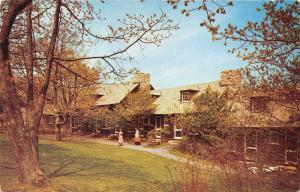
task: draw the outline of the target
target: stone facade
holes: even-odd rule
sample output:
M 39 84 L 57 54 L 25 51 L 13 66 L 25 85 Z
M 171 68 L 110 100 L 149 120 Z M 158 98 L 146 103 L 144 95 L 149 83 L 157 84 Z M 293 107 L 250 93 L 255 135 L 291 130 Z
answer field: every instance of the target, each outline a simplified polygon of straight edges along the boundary
M 135 73 L 133 76 L 132 80 L 131 81 L 133 84 L 138 83 L 139 83 L 141 88 L 145 89 L 149 89 L 149 91 L 151 86 L 150 83 L 150 74 L 142 73 Z

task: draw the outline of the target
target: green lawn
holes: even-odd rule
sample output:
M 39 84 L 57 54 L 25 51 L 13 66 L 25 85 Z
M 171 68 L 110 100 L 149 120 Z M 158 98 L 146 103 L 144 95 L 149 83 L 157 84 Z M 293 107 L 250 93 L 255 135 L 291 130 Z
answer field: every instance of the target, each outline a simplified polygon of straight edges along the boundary
M 180 165 L 176 162 L 149 153 L 127 149 L 122 147 L 91 143 L 76 142 L 58 142 L 53 140 L 41 139 L 40 144 L 40 155 L 41 167 L 50 180 L 51 186 L 46 188 L 33 188 L 29 186 L 17 184 L 14 167 L 14 162 L 11 154 L 8 140 L 6 135 L 0 134 L 0 184 L 2 191 L 7 192 L 79 192 L 100 192 L 104 191 L 111 192 L 164 192 L 171 191 L 172 185 L 172 181 L 178 182 L 185 178 L 183 173 L 192 173 L 192 175 L 183 181 L 195 181 L 194 176 L 200 175 L 200 181 L 207 182 L 210 191 L 226 191 L 226 185 L 219 175 L 223 172 L 213 171 L 208 168 L 202 168 L 197 171 L 197 166 L 188 167 Z M 266 191 L 279 192 L 294 191 L 283 188 L 275 188 L 271 187 Z M 174 154 L 188 158 L 188 155 L 173 151 Z M 199 161 L 199 165 L 210 165 L 210 162 L 203 161 Z M 168 171 L 172 171 L 172 178 L 171 180 Z
M 49 178 L 53 189 L 60 192 L 75 192 L 80 191 L 89 192 L 112 191 L 116 192 L 121 191 L 126 191 L 130 192 L 137 191 L 151 191 L 155 192 L 164 191 L 170 191 L 171 183 L 168 178 L 169 178 L 166 167 L 178 166 L 176 162 L 158 156 L 143 152 L 126 149 L 121 147 L 90 143 L 57 142 L 52 140 L 40 140 L 40 153 L 41 167 Z M 16 184 L 16 180 L 13 161 L 7 137 L 3 133 L 0 137 L 0 184 L 4 192 L 13 191 L 30 191 L 33 189 Z M 22 188 L 24 190 L 16 190 Z

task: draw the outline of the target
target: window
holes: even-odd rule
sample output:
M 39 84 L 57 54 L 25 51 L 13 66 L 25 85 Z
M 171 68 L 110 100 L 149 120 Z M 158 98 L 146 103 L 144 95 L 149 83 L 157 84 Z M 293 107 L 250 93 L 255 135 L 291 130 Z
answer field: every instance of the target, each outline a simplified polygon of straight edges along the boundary
M 236 142 L 237 138 L 235 135 L 230 136 L 232 135 L 228 135 L 227 138 L 227 146 L 229 151 L 232 152 L 236 152 L 236 148 L 237 144 Z
M 250 160 L 252 161 L 256 160 L 257 144 L 257 132 L 255 131 L 250 131 L 250 132 L 246 134 L 245 143 L 246 141 L 245 146 L 245 156 L 246 160 Z
M 143 128 L 143 123 L 140 116 L 139 118 L 138 116 L 137 123 L 137 128 L 140 128 L 138 129 Z
M 266 111 L 267 107 L 267 101 L 266 97 L 251 97 L 250 100 L 251 110 L 254 112 L 261 112 Z
M 170 119 L 168 117 L 164 117 L 163 122 L 163 126 L 166 127 L 170 126 Z
M 278 130 L 271 130 L 269 134 L 269 144 L 279 144 L 279 135 Z
M 50 115 L 48 116 L 47 117 L 47 121 L 49 125 L 53 125 L 54 123 L 54 118 L 55 120 L 54 116 Z
M 144 120 L 144 125 L 150 125 L 150 118 L 149 117 L 145 117 Z
M 155 118 L 155 128 L 156 138 L 161 138 L 161 134 L 162 122 L 162 117 L 158 116 L 156 117 Z
M 65 122 L 65 118 L 63 114 L 59 114 L 58 116 L 59 120 L 59 123 L 64 123 Z
M 72 117 L 72 127 L 79 127 L 81 123 L 80 118 L 75 116 L 76 117 Z
M 187 102 L 191 99 L 190 94 L 188 91 L 185 91 L 181 92 L 181 101 L 183 102 Z
M 298 162 L 298 140 L 295 132 L 290 130 L 287 130 L 286 135 L 286 163 L 289 164 L 297 164 Z
M 182 129 L 176 129 L 175 127 L 174 132 L 174 139 L 182 139 Z

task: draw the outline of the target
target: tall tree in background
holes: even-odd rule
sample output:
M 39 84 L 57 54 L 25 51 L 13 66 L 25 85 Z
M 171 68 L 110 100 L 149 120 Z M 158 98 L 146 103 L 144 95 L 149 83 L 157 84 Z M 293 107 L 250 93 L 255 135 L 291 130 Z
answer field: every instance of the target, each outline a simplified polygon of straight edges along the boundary
M 207 20 L 201 21 L 200 26 L 207 28 L 212 35 L 212 40 L 224 40 L 225 45 L 237 44 L 237 46 L 229 51 L 248 63 L 244 68 L 245 86 L 249 92 L 259 92 L 266 93 L 272 96 L 274 101 L 278 101 L 278 104 L 287 106 L 293 111 L 300 111 L 300 60 L 299 56 L 300 44 L 300 8 L 298 1 L 285 2 L 283 1 L 271 1 L 263 3 L 263 9 L 257 8 L 257 12 L 263 12 L 264 16 L 261 21 L 250 21 L 243 27 L 238 27 L 234 24 L 230 24 L 226 27 L 219 25 L 216 14 L 226 14 L 226 6 L 234 4 L 230 2 L 226 5 L 221 5 L 220 2 L 203 0 L 199 2 L 188 1 L 184 1 L 185 8 L 181 11 L 186 16 L 198 10 L 205 10 Z M 211 6 L 219 7 L 214 12 L 210 8 Z M 171 1 L 177 7 L 178 1 Z
M 3 102 L 4 112 L 8 114 L 9 123 L 8 130 L 13 155 L 16 162 L 16 171 L 19 182 L 41 185 L 47 183 L 47 180 L 40 168 L 38 154 L 38 137 L 39 127 L 52 72 L 55 63 L 61 67 L 56 67 L 56 72 L 60 68 L 68 69 L 71 74 L 82 79 L 83 74 L 77 74 L 64 63 L 69 62 L 73 62 L 90 59 L 99 59 L 108 66 L 109 72 L 122 76 L 124 72 L 121 62 L 127 61 L 133 59 L 128 54 L 128 50 L 135 45 L 143 47 L 148 44 L 159 45 L 163 39 L 168 38 L 171 33 L 171 31 L 178 28 L 163 12 L 157 15 L 155 14 L 147 18 L 142 15 L 127 15 L 124 19 L 119 21 L 119 26 L 108 26 L 108 32 L 105 34 L 96 34 L 89 29 L 89 23 L 100 18 L 98 12 L 89 1 L 64 1 L 58 0 L 54 1 L 35 1 L 32 5 L 30 1 L 18 1 L 8 0 L 0 3 L 2 3 L 0 8 L 1 12 L 0 47 L 0 65 L 1 81 L 4 85 L 4 96 L 5 100 Z M 117 44 L 116 49 L 111 53 L 104 55 L 98 55 L 91 57 L 86 57 L 76 54 L 62 54 L 61 50 L 75 46 L 77 51 L 84 46 L 89 46 L 95 43 L 100 43 Z M 69 34 L 69 38 L 73 41 L 65 41 L 63 34 Z M 26 84 L 22 83 L 22 79 L 25 79 Z M 22 112 L 21 107 L 26 109 Z
M 224 31 L 213 34 L 218 40 L 233 41 L 238 42 L 239 46 L 231 50 L 232 53 L 236 53 L 237 57 L 241 58 L 248 63 L 244 71 L 247 87 L 260 92 L 269 93 L 274 100 L 289 106 L 292 111 L 300 111 L 300 35 L 300 9 L 299 4 L 296 0 L 294 3 L 286 3 L 277 1 L 275 2 L 268 2 L 263 4 L 263 10 L 257 9 L 257 11 L 263 11 L 265 15 L 261 22 L 253 22 L 249 21 L 245 27 L 239 28 L 231 24 L 230 23 Z M 211 28 L 208 24 L 207 28 Z
M 100 68 L 94 67 L 90 67 L 82 61 L 76 61 L 72 62 L 62 62 L 58 63 L 54 62 L 56 64 L 53 72 L 51 78 L 51 85 L 49 89 L 48 97 L 52 100 L 56 108 L 61 112 L 75 112 L 78 108 L 88 113 L 91 107 L 95 105 L 95 98 L 92 96 L 95 94 L 97 86 L 99 82 L 99 77 L 101 72 Z M 65 49 L 62 54 L 65 55 L 75 55 L 74 51 L 69 49 Z

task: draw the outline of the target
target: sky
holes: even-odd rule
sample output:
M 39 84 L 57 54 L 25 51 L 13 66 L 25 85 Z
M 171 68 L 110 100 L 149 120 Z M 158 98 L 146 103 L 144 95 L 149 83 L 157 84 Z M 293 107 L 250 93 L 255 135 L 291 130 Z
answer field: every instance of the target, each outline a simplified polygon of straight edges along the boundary
M 212 41 L 210 33 L 205 28 L 201 28 L 199 24 L 204 15 L 200 12 L 194 12 L 188 17 L 181 15 L 181 8 L 174 10 L 164 1 L 155 0 L 142 2 L 136 1 L 117 0 L 119 1 L 108 1 L 103 4 L 95 4 L 96 7 L 101 9 L 101 14 L 106 17 L 106 23 L 115 23 L 118 18 L 123 18 L 126 13 L 132 14 L 134 13 L 139 14 L 150 15 L 154 13 L 158 13 L 161 8 L 174 22 L 179 24 L 180 29 L 172 32 L 172 36 L 162 42 L 161 46 L 147 46 L 142 53 L 137 47 L 133 47 L 128 53 L 136 59 L 126 67 L 136 67 L 142 72 L 150 74 L 151 82 L 155 89 L 160 89 L 196 83 L 203 83 L 211 81 L 218 80 L 221 71 L 231 69 L 239 69 L 247 64 L 235 57 L 235 55 L 228 53 L 228 49 L 232 47 L 232 43 L 228 46 L 224 46 L 224 42 L 220 41 Z M 261 20 L 263 13 L 255 11 L 257 7 L 261 8 L 263 1 L 234 1 L 234 6 L 227 9 L 227 14 L 217 19 L 218 23 L 225 26 L 230 22 L 239 26 L 243 26 L 248 21 Z M 111 51 L 112 48 L 98 44 L 88 49 L 87 55 L 92 56 L 102 54 Z M 93 23 L 91 27 L 93 31 L 103 32 L 103 26 L 98 23 Z

